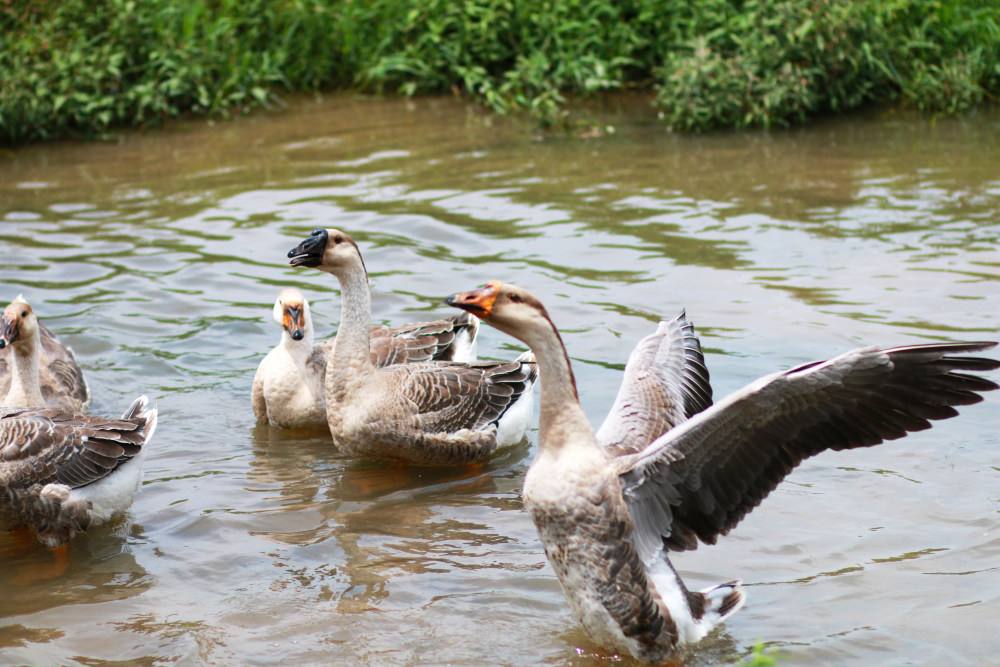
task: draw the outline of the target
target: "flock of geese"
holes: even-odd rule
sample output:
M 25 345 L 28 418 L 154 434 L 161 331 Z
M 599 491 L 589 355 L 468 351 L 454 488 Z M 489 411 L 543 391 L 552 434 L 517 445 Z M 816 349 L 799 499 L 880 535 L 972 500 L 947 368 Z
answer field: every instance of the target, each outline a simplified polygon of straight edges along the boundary
M 297 289 L 282 290 L 272 312 L 282 331 L 280 343 L 262 360 L 253 381 L 251 400 L 255 417 L 277 428 L 327 428 L 336 447 L 349 456 L 400 460 L 416 465 L 459 465 L 475 462 L 523 439 L 533 412 L 533 388 L 540 383 L 539 448 L 524 481 L 523 499 L 575 616 L 595 643 L 655 664 L 668 660 L 681 645 L 697 642 L 745 603 L 739 580 L 699 591 L 688 590 L 668 560 L 668 553 L 711 544 L 738 524 L 801 461 L 820 452 L 870 446 L 930 427 L 930 421 L 956 416 L 955 406 L 974 404 L 999 385 L 976 374 L 1000 368 L 1000 361 L 972 355 L 997 345 L 993 341 L 860 348 L 830 359 L 771 374 L 715 403 L 699 340 L 683 313 L 658 325 L 630 354 L 617 398 L 596 434 L 581 407 L 572 368 L 559 333 L 539 299 L 520 287 L 496 281 L 445 300 L 462 311 L 447 319 L 392 327 L 372 326 L 368 276 L 358 245 L 343 231 L 319 228 L 288 253 L 291 266 L 314 268 L 333 275 L 339 282 L 343 308 L 336 336 L 316 343 L 307 301 Z M 28 527 L 50 548 L 65 544 L 73 535 L 126 510 L 141 482 L 141 464 L 157 424 L 157 411 L 141 396 L 117 419 L 86 415 L 90 391 L 72 354 L 37 319 L 30 305 L 20 295 L 3 311 L 0 338 L 0 531 Z M 524 342 L 531 350 L 512 361 L 476 361 L 476 343 L 480 320 Z

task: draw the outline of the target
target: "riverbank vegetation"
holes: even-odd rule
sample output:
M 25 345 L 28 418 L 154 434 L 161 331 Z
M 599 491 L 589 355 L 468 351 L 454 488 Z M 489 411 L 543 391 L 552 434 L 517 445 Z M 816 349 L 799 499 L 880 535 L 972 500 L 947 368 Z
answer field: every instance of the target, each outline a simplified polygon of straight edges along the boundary
M 218 115 L 279 103 L 283 92 L 345 89 L 410 94 L 458 92 L 501 112 L 527 110 L 547 125 L 567 120 L 566 96 L 630 89 L 653 90 L 659 116 L 670 129 L 696 131 L 710 128 L 785 125 L 819 114 L 841 112 L 871 104 L 899 105 L 933 113 L 958 113 L 995 100 L 1000 91 L 1000 15 L 993 0 L 539 0 L 0 0 L 0 142 L 15 143 L 66 135 L 93 136 L 113 126 L 143 126 L 186 113 Z

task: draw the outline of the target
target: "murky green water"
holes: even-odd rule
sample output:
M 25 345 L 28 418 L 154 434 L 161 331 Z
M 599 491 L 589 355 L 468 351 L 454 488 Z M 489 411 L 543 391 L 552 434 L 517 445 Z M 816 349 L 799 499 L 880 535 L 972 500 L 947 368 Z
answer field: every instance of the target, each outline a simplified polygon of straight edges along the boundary
M 0 534 L 0 664 L 86 664 L 591 665 L 609 658 L 576 627 L 520 501 L 520 486 L 538 439 L 474 469 L 418 470 L 346 460 L 322 440 L 255 427 L 248 395 L 255 366 L 280 336 L 269 311 L 280 287 L 297 284 L 311 299 L 321 335 L 335 327 L 340 301 L 330 276 L 286 267 L 284 253 L 316 225 L 338 226 L 356 235 L 371 273 L 375 319 L 393 323 L 446 313 L 441 297 L 498 278 L 526 285 L 544 300 L 573 358 L 585 408 L 596 424 L 611 403 L 629 350 L 661 318 L 685 308 L 703 337 L 717 398 L 770 371 L 836 354 L 862 344 L 1000 338 L 1000 119 L 853 118 L 784 133 L 678 137 L 665 134 L 642 104 L 610 105 L 599 117 L 616 132 L 589 138 L 545 138 L 514 122 L 496 120 L 451 100 L 387 101 L 335 98 L 213 126 L 190 123 L 109 143 L 35 146 L 0 156 L 0 301 L 23 292 L 50 326 L 74 347 L 94 393 L 94 412 L 117 413 L 139 392 L 154 398 L 162 411 L 142 489 L 127 519 L 73 540 L 65 570 L 48 551 Z M 995 661 L 1000 642 L 1000 395 L 933 429 L 872 450 L 824 455 L 805 463 L 722 543 L 674 558 L 689 584 L 700 587 L 740 577 L 747 585 L 748 605 L 688 658 L 688 664 L 732 663 L 760 639 L 783 650 L 787 664 L 980 664 Z M 510 357 L 517 343 L 484 327 L 481 356 Z

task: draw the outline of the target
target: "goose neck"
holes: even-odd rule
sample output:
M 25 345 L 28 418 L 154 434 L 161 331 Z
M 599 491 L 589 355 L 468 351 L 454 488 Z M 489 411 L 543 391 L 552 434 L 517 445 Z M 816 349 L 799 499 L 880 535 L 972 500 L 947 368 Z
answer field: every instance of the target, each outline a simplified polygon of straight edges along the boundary
M 353 366 L 360 363 L 364 366 L 371 366 L 369 346 L 371 314 L 370 290 L 368 285 L 366 271 L 362 270 L 350 271 L 338 276 L 341 287 L 341 317 L 334 352 L 337 367 Z
M 582 436 L 593 437 L 592 430 L 579 401 L 575 380 L 566 350 L 556 329 L 552 326 L 548 332 L 539 332 L 529 344 L 538 362 L 539 380 L 541 387 L 539 431 L 540 447 L 551 449 L 557 448 L 572 438 Z
M 34 339 L 29 339 L 22 344 L 13 346 L 9 359 L 11 366 L 11 385 L 5 401 L 9 406 L 26 407 L 44 406 L 44 399 L 41 394 L 39 374 L 36 335 Z

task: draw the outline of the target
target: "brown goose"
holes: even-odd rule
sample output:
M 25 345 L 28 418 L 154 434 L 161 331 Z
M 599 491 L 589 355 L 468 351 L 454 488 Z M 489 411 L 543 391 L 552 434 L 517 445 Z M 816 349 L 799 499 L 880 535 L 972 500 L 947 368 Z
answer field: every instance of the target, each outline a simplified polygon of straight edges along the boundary
M 324 387 L 327 357 L 337 337 L 315 343 L 309 303 L 298 289 L 288 288 L 280 292 L 272 312 L 275 321 L 282 329 L 281 341 L 261 361 L 254 378 L 251 397 L 254 413 L 258 420 L 280 428 L 327 428 Z M 462 361 L 475 361 L 479 320 L 466 313 L 433 322 L 413 323 L 395 327 L 375 326 L 370 327 L 370 353 L 375 367 L 435 359 Z
M 148 400 L 144 396 L 135 400 L 120 419 L 74 414 L 51 408 L 0 408 L 0 530 L 10 530 L 26 526 L 33 529 L 41 542 L 50 547 L 57 547 L 88 527 L 105 522 L 129 506 L 141 482 L 142 462 L 157 422 L 157 409 L 147 409 Z
M 493 281 L 481 289 L 452 296 L 447 301 L 528 344 L 537 356 L 542 387 L 539 450 L 525 478 L 523 495 L 549 559 L 577 618 L 595 641 L 649 662 L 665 662 L 679 645 L 697 641 L 743 604 L 744 594 L 738 581 L 697 592 L 688 591 L 667 559 L 668 550 L 689 550 L 727 533 L 802 460 L 827 449 L 839 450 L 873 445 L 930 427 L 930 421 L 956 416 L 955 406 L 981 402 L 980 392 L 998 389 L 996 383 L 960 371 L 989 371 L 1000 367 L 997 360 L 966 355 L 996 346 L 993 342 L 927 344 L 884 349 L 872 346 L 855 350 L 825 362 L 812 363 L 764 377 L 713 405 L 700 345 L 683 314 L 640 342 L 628 360 L 621 389 L 606 420 L 595 436 L 579 403 L 572 371 L 561 338 L 538 299 L 516 286 Z
M 31 306 L 19 295 L 4 309 L 0 324 L 0 397 L 0 407 L 52 407 L 73 412 L 83 410 L 90 402 L 89 390 L 70 348 L 60 343 L 50 331 L 39 322 Z
M 334 443 L 345 453 L 356 456 L 399 459 L 412 463 L 429 465 L 470 463 L 485 457 L 497 449 L 521 441 L 532 413 L 532 389 L 536 376 L 534 360 L 530 352 L 511 362 L 481 362 L 427 361 L 378 367 L 372 362 L 370 329 L 371 309 L 367 273 L 358 246 L 345 232 L 316 228 L 311 236 L 287 253 L 293 266 L 313 267 L 336 276 L 342 291 L 342 314 L 335 347 L 328 353 L 325 386 L 327 420 Z

